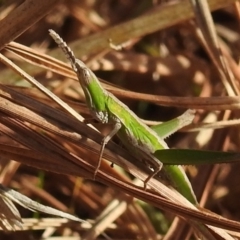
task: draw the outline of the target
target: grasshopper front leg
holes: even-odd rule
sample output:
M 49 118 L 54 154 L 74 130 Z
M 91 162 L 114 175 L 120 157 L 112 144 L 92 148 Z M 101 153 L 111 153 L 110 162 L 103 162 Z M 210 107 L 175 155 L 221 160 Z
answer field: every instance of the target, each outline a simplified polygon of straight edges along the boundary
M 100 152 L 98 162 L 96 168 L 94 172 L 94 180 L 95 178 L 101 164 L 103 154 L 106 144 L 111 140 L 113 136 L 117 134 L 117 132 L 121 129 L 122 125 L 120 121 L 118 120 L 119 121 L 114 120 L 117 122 L 115 122 L 113 130 L 105 137 L 102 140 Z

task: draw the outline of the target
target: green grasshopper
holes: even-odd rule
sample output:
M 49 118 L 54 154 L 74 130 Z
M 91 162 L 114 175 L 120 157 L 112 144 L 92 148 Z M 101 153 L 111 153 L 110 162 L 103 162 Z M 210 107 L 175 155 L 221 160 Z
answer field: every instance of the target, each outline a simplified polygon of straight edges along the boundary
M 160 160 L 153 155 L 157 150 L 168 149 L 168 147 L 164 140 L 152 129 L 146 125 L 124 104 L 113 95 L 104 89 L 95 75 L 83 62 L 75 58 L 74 54 L 72 51 L 57 33 L 52 30 L 49 30 L 51 36 L 62 50 L 71 63 L 73 70 L 75 71 L 85 95 L 86 101 L 93 117 L 103 124 L 112 123 L 114 126 L 111 132 L 107 136 L 103 138 L 98 163 L 93 177 L 95 177 L 100 166 L 103 153 L 105 146 L 111 139 L 115 135 L 117 135 L 126 147 L 134 151 L 134 153 L 143 157 L 154 170 L 144 182 L 145 189 L 148 181 L 159 173 L 163 167 L 174 187 L 186 197 L 190 201 L 195 204 L 197 203 L 195 196 L 192 190 L 191 185 L 182 167 L 178 166 L 164 166 Z M 188 110 L 184 115 L 173 120 L 176 126 L 169 129 L 165 136 L 169 135 L 191 122 L 194 116 L 193 110 Z

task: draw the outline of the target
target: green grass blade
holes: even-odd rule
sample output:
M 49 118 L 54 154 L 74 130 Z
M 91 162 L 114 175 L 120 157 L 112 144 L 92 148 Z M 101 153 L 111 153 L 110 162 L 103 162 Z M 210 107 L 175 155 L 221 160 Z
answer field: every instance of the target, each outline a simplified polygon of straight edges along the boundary
M 240 162 L 240 153 L 229 152 L 211 151 L 200 150 L 188 149 L 162 149 L 162 150 L 155 151 L 154 156 L 158 158 L 162 163 L 170 165 L 192 165 L 211 164 L 232 163 Z

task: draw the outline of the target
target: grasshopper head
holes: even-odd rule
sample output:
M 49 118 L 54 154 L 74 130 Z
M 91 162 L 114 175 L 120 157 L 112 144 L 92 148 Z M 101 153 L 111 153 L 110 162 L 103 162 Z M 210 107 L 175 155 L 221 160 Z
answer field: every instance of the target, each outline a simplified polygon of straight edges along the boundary
M 84 63 L 79 60 L 77 60 L 75 65 L 76 69 L 76 73 L 78 74 L 78 78 L 85 95 L 86 101 L 88 106 L 91 110 L 92 114 L 95 118 L 103 123 L 109 122 L 108 121 L 108 114 L 106 110 L 106 104 L 105 106 L 107 94 L 106 92 L 101 85 L 99 81 L 95 75 Z

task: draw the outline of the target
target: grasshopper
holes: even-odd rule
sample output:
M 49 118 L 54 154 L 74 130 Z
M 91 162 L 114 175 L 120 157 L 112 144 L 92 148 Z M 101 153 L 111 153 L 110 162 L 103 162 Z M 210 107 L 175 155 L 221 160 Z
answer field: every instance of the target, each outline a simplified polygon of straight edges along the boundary
M 111 140 L 114 135 L 117 135 L 125 146 L 144 158 L 154 170 L 146 179 L 144 182 L 144 187 L 147 188 L 147 182 L 161 171 L 163 165 L 161 161 L 153 155 L 155 151 L 163 149 L 168 149 L 166 142 L 152 129 L 143 123 L 134 112 L 133 112 L 124 104 L 112 94 L 103 88 L 94 73 L 80 60 L 75 57 L 72 51 L 57 33 L 52 30 L 49 30 L 51 36 L 62 50 L 71 63 L 72 67 L 76 74 L 85 95 L 87 105 L 89 108 L 93 117 L 101 123 L 106 124 L 113 123 L 113 128 L 107 136 L 103 138 L 97 166 L 94 173 L 94 179 L 100 166 L 104 149 L 107 143 Z M 163 166 L 166 172 L 170 179 L 176 187 L 180 184 L 186 186 L 192 196 L 190 201 L 196 202 L 196 200 L 189 181 L 183 170 L 180 166 Z M 191 122 L 194 116 L 193 110 L 189 110 L 184 114 L 177 118 L 176 125 L 174 128 L 170 128 L 167 136 Z M 184 181 L 184 183 L 180 182 L 178 181 Z

